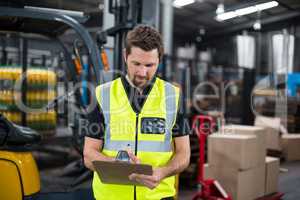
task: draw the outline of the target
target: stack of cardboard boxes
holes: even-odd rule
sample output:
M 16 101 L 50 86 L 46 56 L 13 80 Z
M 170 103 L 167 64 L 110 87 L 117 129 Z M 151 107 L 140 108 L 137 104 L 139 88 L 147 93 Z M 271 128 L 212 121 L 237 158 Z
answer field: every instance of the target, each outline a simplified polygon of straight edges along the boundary
M 263 127 L 265 130 L 264 135 L 265 133 L 266 145 L 266 149 L 280 151 L 282 150 L 282 148 L 280 144 L 280 128 L 281 124 L 280 122 L 280 118 L 276 118 L 259 116 L 255 118 L 255 126 Z
M 265 129 L 266 148 L 269 150 L 274 150 L 282 152 L 284 157 L 286 161 L 299 161 L 300 159 L 300 134 L 295 134 L 287 133 L 287 131 L 285 131 L 281 136 L 280 134 L 282 127 L 281 123 L 280 122 L 280 118 L 258 116 L 255 120 L 255 125 L 261 127 Z
M 279 170 L 279 160 L 275 158 L 266 158 L 266 150 L 264 129 L 259 127 L 247 126 L 238 126 L 226 126 L 218 133 L 210 135 L 208 141 L 208 163 L 205 167 L 205 174 L 206 178 L 212 178 L 218 180 L 225 190 L 228 193 L 232 196 L 234 200 L 253 200 L 260 197 L 277 191 L 277 186 Z
M 282 135 L 282 143 L 283 155 L 286 161 L 295 161 L 300 160 L 300 134 L 286 134 Z
M 265 195 L 271 194 L 277 192 L 278 188 L 279 171 L 280 163 L 279 159 L 277 158 L 270 157 L 266 157 L 266 176 L 265 182 L 266 180 L 265 187 Z

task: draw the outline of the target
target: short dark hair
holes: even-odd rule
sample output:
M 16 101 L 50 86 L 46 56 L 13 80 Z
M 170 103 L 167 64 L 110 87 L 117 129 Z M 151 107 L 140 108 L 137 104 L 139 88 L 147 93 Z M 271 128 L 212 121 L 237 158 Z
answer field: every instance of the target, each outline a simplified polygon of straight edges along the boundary
M 146 25 L 138 25 L 132 30 L 128 32 L 125 42 L 125 47 L 127 54 L 131 54 L 131 48 L 134 47 L 138 47 L 145 51 L 150 51 L 156 49 L 158 50 L 159 58 L 159 60 L 161 60 L 164 53 L 164 51 L 162 39 L 161 34 L 154 28 L 150 26 Z

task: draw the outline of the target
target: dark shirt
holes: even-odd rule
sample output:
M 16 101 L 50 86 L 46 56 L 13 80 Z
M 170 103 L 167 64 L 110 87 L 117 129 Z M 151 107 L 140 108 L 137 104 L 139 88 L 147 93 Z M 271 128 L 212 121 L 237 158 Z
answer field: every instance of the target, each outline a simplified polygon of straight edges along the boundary
M 149 84 L 143 89 L 142 94 L 134 87 L 133 88 L 127 80 L 126 77 L 122 76 L 121 79 L 123 85 L 128 96 L 128 99 L 130 99 L 130 103 L 133 109 L 136 113 L 139 113 L 145 102 L 147 97 L 149 94 L 156 79 L 157 78 L 153 78 Z M 104 117 L 101 108 L 98 103 L 95 104 L 97 105 L 88 115 L 88 124 L 97 124 L 98 128 L 91 128 L 87 129 L 90 131 L 85 135 L 96 139 L 104 139 L 105 128 Z M 182 101 L 181 99 L 182 97 L 180 93 L 180 98 L 178 110 L 175 123 L 172 130 L 172 137 L 177 137 L 184 136 L 189 134 L 189 129 L 188 122 L 189 121 L 185 120 L 184 115 L 182 111 Z M 96 97 L 94 97 L 94 100 L 96 100 Z

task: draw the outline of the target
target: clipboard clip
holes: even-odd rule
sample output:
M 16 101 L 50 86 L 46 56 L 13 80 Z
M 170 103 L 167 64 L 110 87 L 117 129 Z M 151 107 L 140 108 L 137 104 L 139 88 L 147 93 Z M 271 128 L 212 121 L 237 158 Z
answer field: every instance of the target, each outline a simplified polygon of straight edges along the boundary
M 116 157 L 116 161 L 127 162 L 129 163 L 130 162 L 130 158 L 128 152 L 124 150 L 120 150 L 120 152 L 119 150 Z

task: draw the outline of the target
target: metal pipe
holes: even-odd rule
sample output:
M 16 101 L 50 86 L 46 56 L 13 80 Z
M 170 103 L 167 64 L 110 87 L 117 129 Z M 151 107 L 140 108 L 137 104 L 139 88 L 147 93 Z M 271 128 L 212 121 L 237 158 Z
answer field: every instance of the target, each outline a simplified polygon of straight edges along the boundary
M 95 75 L 96 80 L 97 84 L 99 84 L 101 80 L 100 79 L 100 71 L 104 69 L 99 68 L 104 65 L 101 64 L 101 60 L 99 51 L 87 30 L 77 21 L 73 18 L 69 16 L 58 13 L 53 12 L 53 13 L 27 8 L 28 9 L 16 8 L 4 7 L 0 7 L 0 16 L 16 17 L 20 17 L 38 19 L 48 20 L 52 21 L 61 22 L 68 25 L 69 26 L 74 29 L 83 41 L 87 48 L 91 61 Z

